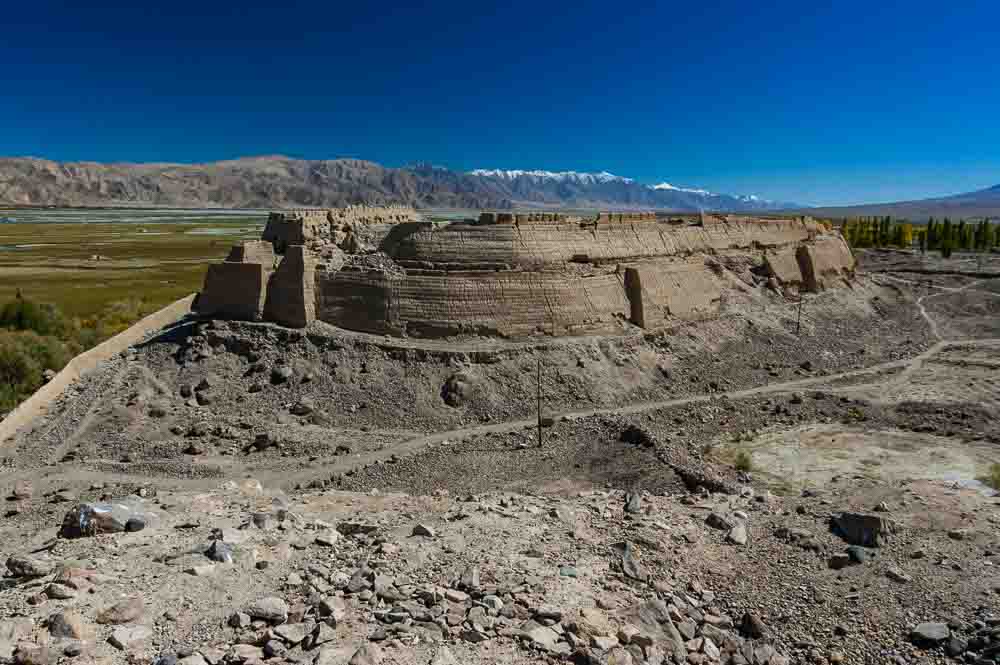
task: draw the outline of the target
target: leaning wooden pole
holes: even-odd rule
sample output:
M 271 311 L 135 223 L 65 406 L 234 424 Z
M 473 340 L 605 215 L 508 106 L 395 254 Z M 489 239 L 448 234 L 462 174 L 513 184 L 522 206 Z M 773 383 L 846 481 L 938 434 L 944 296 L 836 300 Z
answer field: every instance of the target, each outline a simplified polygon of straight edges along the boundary
M 536 390 L 537 404 L 536 410 L 537 412 L 537 443 L 539 448 L 542 447 L 542 413 L 541 382 L 541 359 L 537 358 Z

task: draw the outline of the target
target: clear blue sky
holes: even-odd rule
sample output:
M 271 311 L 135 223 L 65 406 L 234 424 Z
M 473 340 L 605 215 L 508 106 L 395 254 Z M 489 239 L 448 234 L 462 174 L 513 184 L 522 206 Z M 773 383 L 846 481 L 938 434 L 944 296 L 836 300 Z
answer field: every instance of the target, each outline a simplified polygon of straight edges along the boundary
M 244 2 L 95 3 L 28 0 L 5 4 L 0 46 L 0 155 L 30 155 L 62 160 L 195 162 L 274 153 L 306 158 L 360 157 L 395 167 L 422 160 L 453 168 L 537 168 L 553 170 L 603 170 L 640 179 L 817 204 L 894 200 L 960 192 L 1000 184 L 1000 2 L 973 2 L 708 2 L 520 2 L 485 3 L 283 2 L 279 8 Z

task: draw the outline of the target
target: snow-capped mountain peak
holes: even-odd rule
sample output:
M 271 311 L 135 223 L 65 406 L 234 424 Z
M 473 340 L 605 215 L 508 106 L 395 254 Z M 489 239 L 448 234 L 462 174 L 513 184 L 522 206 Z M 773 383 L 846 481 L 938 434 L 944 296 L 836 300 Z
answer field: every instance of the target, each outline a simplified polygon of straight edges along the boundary
M 707 196 L 713 196 L 712 192 L 703 189 L 699 189 L 678 187 L 667 182 L 663 182 L 651 187 L 651 189 L 658 190 L 667 190 L 683 192 L 697 194 Z
M 696 210 L 709 209 L 721 211 L 763 210 L 796 207 L 792 205 L 771 201 L 755 195 L 738 195 L 722 194 L 696 187 L 683 187 L 664 181 L 654 184 L 647 184 L 605 171 L 593 172 L 529 170 L 476 169 L 463 174 L 468 177 L 481 179 L 493 191 L 507 196 L 513 200 L 531 205 L 550 201 L 570 205 L 593 206 L 597 205 L 639 207 L 678 210 Z
M 522 177 L 528 177 L 542 180 L 569 181 L 583 183 L 607 183 L 611 182 L 632 183 L 632 179 L 615 175 L 605 171 L 597 173 L 591 173 L 571 171 L 557 172 L 541 170 L 513 170 L 491 169 L 477 169 L 469 172 L 469 175 L 484 177 L 491 177 L 512 180 Z

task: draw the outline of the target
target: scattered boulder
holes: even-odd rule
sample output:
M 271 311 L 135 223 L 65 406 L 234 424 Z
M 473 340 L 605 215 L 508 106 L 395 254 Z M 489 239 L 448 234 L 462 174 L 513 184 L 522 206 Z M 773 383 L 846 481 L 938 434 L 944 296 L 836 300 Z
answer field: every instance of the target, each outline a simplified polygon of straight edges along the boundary
M 270 375 L 270 380 L 272 384 L 277 385 L 283 384 L 289 381 L 293 376 L 293 370 L 285 364 L 280 366 L 277 366 L 272 369 Z
M 656 444 L 656 438 L 647 430 L 634 424 L 629 424 L 622 432 L 620 436 L 621 441 L 632 445 L 636 445 L 648 448 L 653 448 Z
M 743 635 L 751 639 L 761 639 L 767 637 L 767 627 L 759 616 L 750 612 L 744 614 L 740 627 Z
M 126 531 L 126 526 L 132 518 L 139 518 L 144 525 L 148 525 L 151 515 L 146 511 L 137 497 L 130 498 L 112 503 L 81 503 L 65 515 L 59 535 L 64 538 L 76 538 L 92 536 L 101 533 L 118 533 Z
M 929 622 L 925 622 L 916 626 L 911 633 L 911 640 L 918 644 L 936 644 L 946 640 L 950 637 L 951 632 L 947 624 L 943 623 Z
M 289 611 L 289 606 L 285 601 L 279 598 L 271 596 L 262 598 L 252 603 L 247 607 L 246 612 L 251 618 L 259 619 L 271 623 L 283 623 L 288 619 Z
M 446 404 L 453 407 L 457 407 L 463 404 L 471 395 L 475 387 L 475 378 L 470 372 L 460 372 L 454 374 L 448 378 L 442 387 L 441 392 L 441 397 Z
M 300 416 L 307 416 L 314 412 L 316 408 L 315 403 L 311 398 L 304 397 L 299 400 L 291 407 L 290 411 L 293 415 Z
M 124 599 L 106 608 L 97 614 L 96 621 L 101 624 L 106 624 L 117 625 L 132 622 L 138 619 L 142 614 L 144 610 L 144 606 L 142 598 L 138 596 L 133 596 Z
M 423 524 L 418 524 L 413 527 L 412 534 L 414 536 L 419 536 L 432 538 L 435 537 L 435 530 L 431 527 L 427 525 Z
M 49 632 L 53 637 L 78 640 L 83 641 L 90 641 L 94 639 L 94 632 L 92 627 L 88 625 L 78 613 L 67 610 L 51 615 L 48 620 L 48 626 Z
M 885 543 L 897 528 L 894 522 L 884 516 L 867 514 L 845 512 L 832 517 L 832 526 L 835 532 L 850 544 L 866 547 L 878 547 Z
M 27 578 L 42 577 L 51 573 L 54 569 L 54 564 L 48 561 L 24 556 L 12 556 L 7 560 L 6 565 L 8 570 L 13 577 L 20 578 Z
M 123 651 L 130 651 L 142 646 L 152 638 L 153 632 L 148 626 L 137 624 L 138 625 L 121 626 L 115 629 L 108 640 L 111 645 Z
M 379 665 L 382 661 L 382 655 L 381 648 L 374 644 L 367 644 L 357 649 L 349 661 L 348 665 Z

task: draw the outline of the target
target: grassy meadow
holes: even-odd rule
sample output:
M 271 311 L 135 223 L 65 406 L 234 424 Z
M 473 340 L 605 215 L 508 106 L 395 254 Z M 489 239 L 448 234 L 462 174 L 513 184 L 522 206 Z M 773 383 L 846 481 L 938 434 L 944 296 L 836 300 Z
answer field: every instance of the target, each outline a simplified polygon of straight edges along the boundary
M 258 238 L 267 214 L 223 211 L 43 210 L 0 210 L 0 218 L 16 219 L 15 223 L 0 223 L 0 415 L 41 385 L 44 370 L 58 370 L 74 355 L 127 328 L 132 322 L 202 287 L 207 263 L 223 259 L 232 245 L 239 240 Z

